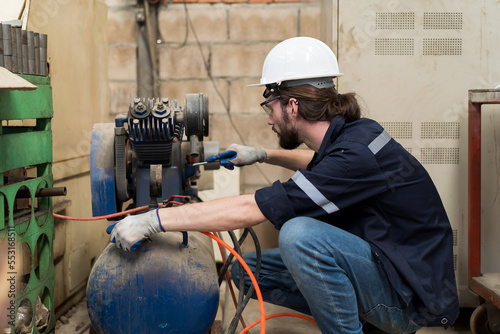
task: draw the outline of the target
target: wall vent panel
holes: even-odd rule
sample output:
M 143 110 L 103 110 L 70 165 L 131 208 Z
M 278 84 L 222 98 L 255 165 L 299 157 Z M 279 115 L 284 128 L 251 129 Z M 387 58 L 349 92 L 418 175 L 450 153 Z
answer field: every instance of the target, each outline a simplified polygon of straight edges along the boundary
M 415 12 L 376 12 L 375 28 L 378 30 L 401 30 L 414 29 L 415 25 Z
M 457 147 L 447 148 L 449 147 L 433 147 L 431 148 L 421 148 L 421 160 L 422 164 L 459 164 L 459 148 Z
M 421 139 L 460 139 L 460 122 L 421 122 Z
M 462 38 L 423 38 L 423 55 L 426 56 L 454 55 L 462 55 Z
M 425 29 L 434 29 L 438 30 L 447 29 L 458 29 L 458 30 L 462 29 L 463 20 L 462 13 L 458 12 L 424 12 L 424 16 L 423 27 Z
M 412 139 L 412 122 L 380 122 L 381 126 L 395 139 Z
M 375 55 L 414 55 L 414 38 L 375 38 Z

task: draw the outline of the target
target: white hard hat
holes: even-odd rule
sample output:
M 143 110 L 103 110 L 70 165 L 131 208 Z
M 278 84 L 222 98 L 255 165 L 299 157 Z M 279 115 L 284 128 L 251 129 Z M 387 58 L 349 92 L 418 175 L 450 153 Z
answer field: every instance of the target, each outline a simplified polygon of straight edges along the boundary
M 262 76 L 259 84 L 249 85 L 252 86 L 261 86 L 274 83 L 279 85 L 285 81 L 289 81 L 300 80 L 303 84 L 309 81 L 303 79 L 314 79 L 310 82 L 316 82 L 320 77 L 324 83 L 325 78 L 330 80 L 344 74 L 339 72 L 338 63 L 335 54 L 326 44 L 319 40 L 308 37 L 295 37 L 283 41 L 275 46 L 268 54 L 263 65 Z

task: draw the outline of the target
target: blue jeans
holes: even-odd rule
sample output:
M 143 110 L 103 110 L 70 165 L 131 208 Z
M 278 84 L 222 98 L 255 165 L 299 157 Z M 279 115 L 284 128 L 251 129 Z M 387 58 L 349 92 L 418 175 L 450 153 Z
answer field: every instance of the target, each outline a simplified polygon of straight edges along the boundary
M 304 217 L 297 217 L 285 223 L 280 232 L 279 239 L 279 249 L 263 250 L 262 256 L 261 270 L 258 281 L 264 300 L 270 303 L 287 307 L 306 314 L 312 315 L 323 333 L 362 333 L 362 323 L 369 322 L 387 333 L 411 333 L 420 328 L 407 317 L 405 310 L 406 306 L 389 282 L 382 265 L 373 255 L 368 243 L 355 235 L 315 219 Z M 253 271 L 256 264 L 255 253 L 244 254 L 244 259 Z M 239 266 L 236 262 L 231 271 L 232 275 L 237 287 L 239 283 Z M 245 286 L 247 290 L 251 284 L 250 279 L 245 274 Z

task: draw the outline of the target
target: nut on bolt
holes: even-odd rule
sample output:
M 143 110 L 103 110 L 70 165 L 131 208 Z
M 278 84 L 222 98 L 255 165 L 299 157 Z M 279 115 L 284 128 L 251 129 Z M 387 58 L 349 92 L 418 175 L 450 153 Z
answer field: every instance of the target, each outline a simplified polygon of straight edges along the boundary
M 136 113 L 139 115 L 144 115 L 146 111 L 146 106 L 141 102 L 140 102 L 136 104 L 135 108 L 134 108 Z

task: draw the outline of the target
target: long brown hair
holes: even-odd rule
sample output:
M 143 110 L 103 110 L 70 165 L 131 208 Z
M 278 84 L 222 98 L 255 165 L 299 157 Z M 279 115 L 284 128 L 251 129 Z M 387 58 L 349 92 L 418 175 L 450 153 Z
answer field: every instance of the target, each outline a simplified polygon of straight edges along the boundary
M 361 110 L 354 92 L 342 94 L 338 94 L 336 87 L 330 88 L 317 88 L 308 84 L 298 86 L 288 87 L 282 84 L 279 88 L 280 100 L 283 108 L 291 97 L 298 100 L 298 110 L 300 114 L 305 120 L 312 121 L 331 121 L 335 116 L 339 115 L 343 117 L 347 123 L 357 120 L 361 118 Z

